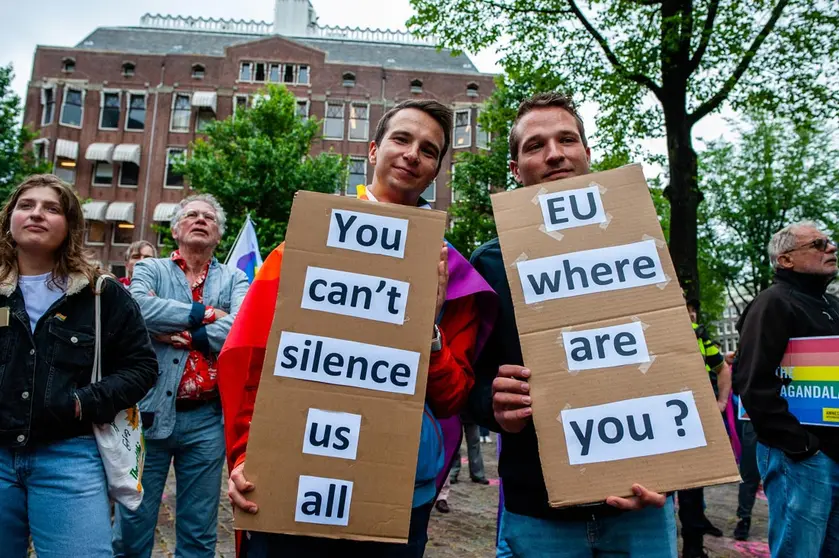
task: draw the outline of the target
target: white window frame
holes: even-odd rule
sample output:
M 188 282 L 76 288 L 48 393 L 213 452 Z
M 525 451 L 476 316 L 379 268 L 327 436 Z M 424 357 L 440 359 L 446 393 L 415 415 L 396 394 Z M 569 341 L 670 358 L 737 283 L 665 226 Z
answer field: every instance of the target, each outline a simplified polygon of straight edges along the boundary
M 75 165 L 72 167 L 61 167 L 60 164 L 61 160 L 71 160 L 63 157 L 57 157 L 53 169 L 53 173 L 61 179 L 70 184 L 75 186 L 76 182 L 78 178 L 78 162 L 74 161 Z M 73 177 L 73 181 L 66 180 L 63 176 L 62 172 L 71 172 L 67 168 L 72 168 Z
M 350 109 L 349 114 L 347 131 L 348 140 L 352 142 L 365 142 L 369 141 L 370 115 L 370 103 L 352 102 L 348 104 Z M 363 138 L 352 138 L 352 129 L 351 125 L 353 120 L 357 120 L 364 123 L 365 132 Z M 353 107 L 364 107 L 366 111 L 367 117 L 365 120 L 355 119 L 352 118 L 353 111 Z
M 91 175 L 91 186 L 95 188 L 109 188 L 113 186 L 114 170 L 114 164 L 106 161 L 94 161 L 94 166 L 93 171 Z M 107 184 L 96 183 L 95 181 L 97 172 L 98 165 L 111 165 L 111 182 Z
M 246 94 L 235 94 L 233 97 L 233 101 L 232 114 L 234 118 L 239 105 L 238 104 L 238 99 L 244 99 L 244 108 L 246 109 L 248 108 L 249 96 Z
M 146 128 L 146 114 L 148 110 L 148 93 L 145 91 L 127 91 L 127 96 L 126 113 L 124 125 L 124 130 L 130 132 L 144 132 Z M 142 129 L 131 128 L 127 127 L 130 120 L 131 104 L 132 99 L 137 96 L 142 96 L 143 98 L 144 112 L 143 127 Z
M 198 79 L 203 80 L 206 76 L 206 65 L 199 63 L 194 63 L 191 67 L 191 79 Z M 196 72 L 200 72 L 201 75 L 196 75 Z
M 254 61 L 242 61 L 239 65 L 237 77 L 237 82 L 251 83 L 254 81 L 255 71 Z M 244 65 L 250 65 L 250 71 L 249 73 L 250 79 L 242 79 L 242 69 Z
M 201 120 L 200 117 L 202 112 L 209 112 L 212 116 L 211 121 L 219 120 L 216 115 L 211 108 L 207 107 L 197 107 L 196 111 L 195 124 L 194 128 L 196 133 L 205 133 L 204 130 L 199 129 L 199 125 Z
M 47 138 L 41 138 L 33 140 L 33 154 L 37 163 L 47 162 L 50 160 L 49 155 L 49 150 L 50 140 Z M 39 145 L 43 145 L 44 154 L 43 152 L 43 158 L 38 156 L 38 150 L 37 146 L 41 146 Z
M 164 178 L 163 185 L 164 189 L 181 190 L 185 189 L 185 185 L 168 185 L 168 175 L 170 163 L 170 155 L 172 151 L 177 151 L 181 153 L 186 153 L 187 149 L 184 147 L 167 147 L 166 152 L 166 158 L 164 170 Z
M 355 162 L 363 162 L 364 176 L 363 182 L 366 187 L 367 183 L 367 170 L 368 162 L 367 158 L 361 157 L 349 157 L 350 163 Z M 350 173 L 348 172 L 347 178 L 346 191 L 346 195 L 350 196 L 354 196 L 355 192 L 350 190 L 350 188 L 354 188 L 356 185 L 350 182 Z
M 55 120 L 55 110 L 57 89 L 53 83 L 42 87 L 41 92 L 41 102 L 42 106 L 41 119 L 41 126 L 51 125 Z M 46 120 L 46 110 L 47 108 L 46 91 L 50 89 L 52 96 L 52 109 L 49 121 Z
M 280 79 L 280 83 L 284 85 L 293 85 L 297 84 L 298 74 L 298 65 L 292 64 L 282 64 L 281 71 Z M 285 81 L 285 77 L 287 68 L 291 68 L 292 74 L 291 81 Z
M 111 229 L 112 229 L 111 240 L 111 246 L 130 246 L 133 241 L 133 233 L 132 236 L 132 240 L 127 243 L 117 243 L 115 240 L 116 231 L 120 228 L 119 226 L 119 222 L 113 222 Z M 132 232 L 136 227 L 131 227 Z
M 410 80 L 410 94 L 422 94 L 424 90 L 424 81 L 418 78 Z
M 266 83 L 272 83 L 281 84 L 282 80 L 283 64 L 276 62 L 271 62 L 267 64 L 268 70 L 266 73 Z M 273 81 L 271 78 L 271 72 L 273 68 L 277 68 L 277 81 Z
M 156 234 L 157 234 L 157 236 L 156 243 L 157 247 L 164 247 L 165 245 L 163 236 L 164 232 L 158 230 Z
M 423 192 L 420 196 L 428 202 L 436 202 L 437 200 L 436 194 L 437 186 L 437 179 L 435 178 Z M 423 195 L 430 187 L 433 193 L 433 197 L 427 197 Z
M 86 90 L 80 86 L 73 86 L 69 85 L 65 85 L 58 125 L 76 129 L 82 129 L 84 122 L 85 105 L 86 95 Z M 68 93 L 71 90 L 80 91 L 81 95 L 80 116 L 79 125 L 63 123 L 65 109 L 67 104 Z
M 257 83 L 268 83 L 268 75 L 269 63 L 262 61 L 257 61 L 253 63 L 253 69 L 252 82 Z M 263 80 L 257 80 L 257 66 L 262 65 L 263 71 Z
M 477 148 L 485 150 L 489 150 L 489 146 L 492 140 L 491 133 L 488 131 L 484 131 L 480 123 L 480 116 L 482 111 L 479 110 L 476 115 L 475 126 L 475 144 Z M 481 142 L 482 135 L 486 138 L 485 142 Z
M 454 123 L 452 137 L 452 149 L 461 149 L 470 148 L 472 145 L 472 124 L 471 117 L 472 109 L 459 109 L 454 111 Z M 456 141 L 457 139 L 457 132 L 458 128 L 457 121 L 457 114 L 465 112 L 467 115 L 467 121 L 465 128 L 468 134 L 468 141 L 463 145 L 458 145 Z
M 191 129 L 190 122 L 192 118 L 192 102 L 190 93 L 185 93 L 173 92 L 172 97 L 172 103 L 170 114 L 169 131 L 173 133 L 190 133 Z M 189 119 L 185 128 L 186 129 L 174 129 L 174 119 L 178 97 L 187 97 L 189 101 Z M 177 109 L 183 111 L 186 109 Z
M 104 130 L 115 131 L 120 129 L 119 120 L 121 118 L 122 106 L 122 91 L 119 90 L 103 89 L 100 95 L 100 112 L 98 124 L 98 130 Z M 119 102 L 117 123 L 116 127 L 104 127 L 102 122 L 105 108 L 105 101 L 106 95 L 113 95 L 116 94 Z
M 305 112 L 305 116 L 301 117 L 304 119 L 308 119 L 309 117 L 310 112 L 311 104 L 310 100 L 307 98 L 296 98 L 296 103 L 295 107 L 295 111 L 300 103 L 305 103 L 306 110 Z
M 90 225 L 92 228 L 93 223 L 101 223 L 104 228 L 104 240 L 101 242 L 94 242 L 89 240 L 89 227 L 85 227 L 84 236 L 85 245 L 96 246 L 104 246 L 107 241 L 107 223 L 105 222 L 90 220 Z
M 311 85 L 311 74 L 312 66 L 308 64 L 299 64 L 295 69 L 295 79 L 297 85 Z M 306 81 L 299 81 L 300 69 L 301 67 L 305 67 L 307 69 L 306 73 L 307 79 Z
M 122 73 L 123 77 L 134 77 L 136 74 L 136 63 L 129 61 L 125 61 L 122 65 Z
M 118 187 L 120 188 L 137 189 L 139 185 L 140 166 L 136 165 L 138 169 L 138 174 L 137 172 L 138 180 L 138 184 L 132 185 L 123 184 L 122 180 L 123 176 L 123 171 L 126 164 L 134 164 L 133 162 L 127 161 L 121 161 L 120 168 L 118 180 Z
M 342 87 L 355 87 L 356 83 L 356 76 L 354 72 L 347 71 L 342 74 Z
M 334 140 L 343 140 L 346 126 L 346 103 L 342 102 L 333 102 L 327 101 L 323 104 L 325 108 L 324 117 L 323 139 Z M 326 135 L 327 123 L 331 117 L 328 117 L 329 109 L 330 105 L 336 106 L 340 104 L 341 110 L 341 135 L 337 137 L 329 136 Z M 333 117 L 332 119 L 338 119 Z

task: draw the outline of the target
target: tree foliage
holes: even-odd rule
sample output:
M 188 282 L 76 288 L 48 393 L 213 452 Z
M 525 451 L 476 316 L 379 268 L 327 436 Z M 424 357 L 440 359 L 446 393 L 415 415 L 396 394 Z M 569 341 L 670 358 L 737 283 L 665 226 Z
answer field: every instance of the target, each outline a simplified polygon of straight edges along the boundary
M 411 0 L 417 14 L 408 22 L 414 33 L 437 36 L 445 47 L 474 51 L 500 45 L 501 63 L 511 83 L 545 85 L 574 94 L 578 102 L 592 101 L 597 104 L 598 147 L 609 154 L 642 139 L 666 137 L 669 184 L 665 191 L 671 207 L 670 248 L 681 282 L 693 296 L 699 292 L 697 249 L 697 217 L 701 197 L 691 131 L 695 124 L 727 103 L 736 110 L 753 105 L 801 120 L 822 119 L 839 114 L 839 41 L 834 40 L 839 29 L 839 3 L 822 0 L 754 0 L 750 1 L 690 0 Z
M 0 200 L 5 200 L 16 185 L 23 181 L 25 177 L 34 174 L 48 172 L 51 167 L 47 161 L 40 162 L 36 161 L 33 151 L 28 146 L 33 139 L 37 138 L 37 134 L 20 124 L 22 112 L 21 99 L 11 90 L 11 82 L 13 78 L 13 69 L 10 65 L 5 67 L 0 66 Z
M 283 87 L 270 85 L 253 108 L 238 109 L 235 115 L 223 121 L 211 123 L 205 131 L 206 139 L 198 139 L 191 145 L 190 154 L 179 166 L 193 189 L 214 195 L 224 208 L 227 215 L 227 231 L 217 253 L 224 254 L 230 249 L 248 213 L 254 222 L 262 252 L 265 256 L 284 239 L 295 191 L 302 190 L 332 193 L 346 180 L 346 161 L 334 153 L 323 153 L 312 157 L 309 152 L 312 143 L 319 135 L 322 126 L 315 118 L 301 119 L 296 113 L 296 98 Z
M 752 112 L 743 124 L 736 125 L 741 140 L 736 144 L 720 140 L 710 143 L 700 160 L 705 201 L 701 207 L 702 224 L 699 237 L 707 249 L 712 273 L 726 285 L 727 298 L 741 307 L 771 284 L 772 274 L 766 246 L 774 232 L 793 222 L 804 220 L 813 221 L 834 237 L 839 230 L 839 152 L 832 139 L 835 132 L 811 120 L 798 123 L 770 116 L 763 112 Z

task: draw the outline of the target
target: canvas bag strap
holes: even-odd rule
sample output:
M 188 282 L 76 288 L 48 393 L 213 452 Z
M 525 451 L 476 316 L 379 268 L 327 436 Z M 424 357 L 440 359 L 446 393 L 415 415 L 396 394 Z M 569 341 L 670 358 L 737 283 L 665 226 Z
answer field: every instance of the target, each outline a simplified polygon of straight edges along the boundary
M 97 279 L 94 291 L 95 307 L 95 334 L 94 357 L 94 363 L 91 378 L 91 384 L 101 381 L 101 295 L 106 279 L 106 275 L 100 275 Z

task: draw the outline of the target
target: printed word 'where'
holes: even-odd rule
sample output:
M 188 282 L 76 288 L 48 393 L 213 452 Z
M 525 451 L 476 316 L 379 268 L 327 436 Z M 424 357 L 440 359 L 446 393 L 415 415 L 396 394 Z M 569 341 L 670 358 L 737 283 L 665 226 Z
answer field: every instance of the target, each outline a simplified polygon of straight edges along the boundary
M 404 258 L 404 252 L 408 228 L 408 220 L 340 209 L 333 209 L 331 216 L 327 241 L 327 246 L 399 258 Z

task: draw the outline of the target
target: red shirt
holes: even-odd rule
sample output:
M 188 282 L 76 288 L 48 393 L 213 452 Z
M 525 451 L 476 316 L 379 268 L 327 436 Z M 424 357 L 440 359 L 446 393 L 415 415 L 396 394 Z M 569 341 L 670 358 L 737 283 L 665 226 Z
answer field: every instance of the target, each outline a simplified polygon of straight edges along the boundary
M 192 334 L 188 331 L 172 335 L 175 340 L 174 346 L 191 349 L 188 355 L 183 374 L 177 392 L 177 399 L 212 399 L 218 397 L 216 359 L 192 348 Z M 203 303 L 203 288 L 209 268 L 210 262 L 208 261 L 197 280 L 191 286 L 193 302 Z M 176 249 L 171 255 L 171 259 L 186 273 L 186 261 Z M 213 308 L 208 306 L 205 312 L 204 324 L 212 323 L 215 319 Z

